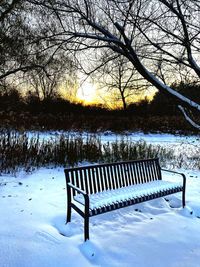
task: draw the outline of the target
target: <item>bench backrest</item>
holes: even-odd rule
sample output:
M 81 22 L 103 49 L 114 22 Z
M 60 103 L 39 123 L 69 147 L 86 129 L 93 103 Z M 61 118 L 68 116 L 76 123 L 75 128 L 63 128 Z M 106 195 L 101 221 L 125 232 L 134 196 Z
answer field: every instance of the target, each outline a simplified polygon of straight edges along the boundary
M 161 171 L 158 159 L 148 159 L 144 160 L 138 160 L 122 162 L 104 164 L 92 165 L 74 168 L 65 169 L 66 181 L 71 183 L 79 188 L 83 190 L 88 194 L 92 194 L 110 189 L 114 189 L 126 186 L 157 180 L 161 180 Z M 74 189 L 73 191 L 73 195 L 77 195 Z

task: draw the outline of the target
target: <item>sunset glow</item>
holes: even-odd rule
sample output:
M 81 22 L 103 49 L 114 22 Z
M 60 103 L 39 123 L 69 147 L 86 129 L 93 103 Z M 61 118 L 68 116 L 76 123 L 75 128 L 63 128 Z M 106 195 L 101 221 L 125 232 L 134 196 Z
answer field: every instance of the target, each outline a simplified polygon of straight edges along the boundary
M 96 91 L 96 88 L 97 86 L 87 81 L 84 81 L 81 86 L 78 90 L 77 94 L 77 98 L 79 101 L 83 101 L 84 104 L 94 104 L 98 102 Z
M 84 105 L 93 104 L 101 104 L 104 106 L 111 108 L 117 108 L 123 107 L 122 102 L 123 101 L 117 101 L 116 103 L 113 99 L 113 95 L 112 94 L 110 95 L 106 90 L 106 89 L 98 91 L 98 86 L 97 84 L 93 84 L 89 82 L 85 81 L 79 89 L 78 88 L 77 95 L 77 100 L 83 102 Z M 154 95 L 156 91 L 155 89 L 149 89 L 139 95 L 135 95 L 133 99 L 129 99 L 128 103 L 135 102 L 137 102 L 141 100 L 146 98 L 150 101 L 152 100 Z

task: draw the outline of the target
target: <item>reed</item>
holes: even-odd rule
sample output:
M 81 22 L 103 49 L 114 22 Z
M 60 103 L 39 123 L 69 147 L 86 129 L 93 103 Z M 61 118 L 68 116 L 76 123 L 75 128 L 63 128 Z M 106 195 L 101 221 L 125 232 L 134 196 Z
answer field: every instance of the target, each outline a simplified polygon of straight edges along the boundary
M 39 132 L 32 135 L 12 131 L 0 132 L 0 174 L 5 173 L 10 173 L 14 174 L 20 170 L 24 170 L 27 172 L 31 172 L 36 169 L 42 167 L 52 167 L 52 168 L 60 166 L 64 167 L 75 166 L 86 162 L 90 163 L 95 162 L 109 162 L 159 157 L 162 165 L 164 166 L 169 165 L 179 168 L 184 167 L 185 162 L 189 162 L 179 156 L 175 156 L 174 150 L 171 148 L 165 148 L 160 145 L 156 145 L 148 144 L 143 140 L 135 142 L 130 137 L 122 137 L 112 142 L 103 142 L 100 136 L 96 135 L 88 135 L 86 138 L 81 135 L 63 134 L 49 138 L 41 139 Z M 193 167 L 200 168 L 199 157 L 196 156 L 187 160 L 193 163 Z

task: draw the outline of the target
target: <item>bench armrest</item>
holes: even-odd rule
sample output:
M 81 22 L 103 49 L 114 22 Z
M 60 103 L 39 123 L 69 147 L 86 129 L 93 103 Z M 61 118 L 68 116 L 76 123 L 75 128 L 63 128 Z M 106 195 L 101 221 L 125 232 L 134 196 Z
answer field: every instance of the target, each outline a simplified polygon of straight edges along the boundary
M 68 184 L 67 182 L 67 186 L 68 186 L 73 189 L 77 191 L 79 193 L 83 195 L 85 200 L 85 206 L 86 210 L 89 210 L 89 197 L 87 193 L 79 188 L 73 185 L 73 184 L 69 182 Z
M 79 193 L 83 195 L 87 195 L 87 193 L 79 188 L 75 186 L 71 183 L 67 183 L 67 186 L 71 187 L 73 189 Z
M 170 170 L 163 169 L 161 168 L 162 171 L 168 172 L 176 174 L 181 175 L 183 179 L 183 185 L 185 188 L 186 178 L 185 174 L 174 171 Z

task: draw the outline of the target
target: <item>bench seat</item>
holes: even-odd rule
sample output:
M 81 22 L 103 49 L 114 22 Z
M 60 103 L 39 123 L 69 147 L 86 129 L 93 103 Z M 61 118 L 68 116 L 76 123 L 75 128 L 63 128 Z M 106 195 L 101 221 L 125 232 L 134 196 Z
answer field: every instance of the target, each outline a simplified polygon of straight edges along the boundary
M 142 184 L 138 184 L 130 186 L 120 188 L 113 190 L 109 190 L 89 195 L 89 206 L 90 210 L 98 209 L 101 208 L 121 202 L 129 200 L 136 199 L 143 197 L 147 197 L 159 193 L 165 195 L 165 192 L 169 194 L 170 192 L 173 193 L 177 192 L 182 191 L 183 183 L 181 182 L 177 183 L 166 181 L 160 180 L 156 180 L 158 181 L 154 181 Z M 74 201 L 75 200 L 83 205 L 85 204 L 85 200 L 83 195 L 82 194 L 78 194 L 74 197 Z

